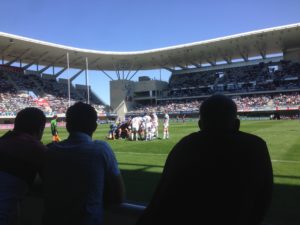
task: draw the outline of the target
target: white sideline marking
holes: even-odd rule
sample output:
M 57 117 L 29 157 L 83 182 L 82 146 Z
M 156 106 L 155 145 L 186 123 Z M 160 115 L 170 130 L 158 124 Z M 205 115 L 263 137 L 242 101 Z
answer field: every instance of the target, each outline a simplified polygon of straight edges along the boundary
M 153 156 L 157 155 L 162 156 L 166 156 L 169 154 L 157 153 L 146 153 L 132 152 L 128 152 L 118 151 L 114 153 L 118 154 L 122 153 L 121 154 L 138 155 L 151 155 Z M 278 160 L 274 159 L 276 160 L 271 160 L 272 162 L 285 163 L 296 163 L 296 164 L 300 163 L 300 161 L 283 160 Z

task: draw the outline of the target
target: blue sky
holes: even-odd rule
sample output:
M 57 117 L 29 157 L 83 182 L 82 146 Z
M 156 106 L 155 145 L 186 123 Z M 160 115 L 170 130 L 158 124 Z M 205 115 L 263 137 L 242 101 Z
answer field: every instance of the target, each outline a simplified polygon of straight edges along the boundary
M 271 0 L 253 0 L 249 1 L 237 0 L 169 0 L 85 0 L 1 0 L 0 31 L 69 46 L 89 49 L 115 51 L 134 51 L 151 49 L 204 40 L 260 29 L 300 22 L 300 0 L 277 1 Z M 92 84 L 92 88 L 105 102 L 109 104 L 109 79 L 99 72 L 90 72 L 90 80 Z M 148 75 L 153 78 L 159 79 L 159 70 L 153 71 L 141 71 L 136 75 L 135 79 L 142 75 Z M 162 70 L 162 79 L 167 81 L 170 75 L 168 71 Z M 75 82 L 80 83 L 84 81 L 83 74 Z

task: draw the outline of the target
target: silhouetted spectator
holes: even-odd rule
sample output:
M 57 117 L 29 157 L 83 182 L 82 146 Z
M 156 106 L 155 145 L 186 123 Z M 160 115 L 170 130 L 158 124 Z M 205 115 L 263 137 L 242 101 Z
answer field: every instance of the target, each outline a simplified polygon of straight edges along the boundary
M 43 159 L 46 148 L 40 141 L 42 137 L 46 121 L 46 117 L 42 111 L 36 108 L 25 108 L 18 113 L 15 119 L 13 131 L 9 131 L 0 138 L 0 224 L 5 225 L 18 224 L 18 214 L 19 204 L 30 187 L 32 185 L 37 173 L 41 171 L 43 163 Z
M 199 125 L 201 131 L 190 134 L 177 143 L 168 156 L 162 175 L 153 197 L 137 224 L 142 225 L 165 224 L 201 224 L 218 225 L 222 224 L 241 225 L 259 225 L 263 220 L 270 204 L 273 181 L 272 167 L 267 147 L 265 141 L 256 136 L 239 131 L 239 121 L 237 117 L 237 107 L 232 100 L 222 95 L 216 95 L 209 98 L 201 105 Z
M 84 103 L 78 102 L 68 109 L 66 115 L 66 127 L 69 133 L 68 139 L 55 143 L 49 144 L 49 150 L 46 155 L 46 161 L 44 171 L 44 183 L 45 207 L 44 224 L 50 225 L 72 225 L 98 225 L 102 224 L 103 218 L 103 208 L 123 202 L 124 196 L 124 189 L 123 182 L 114 153 L 106 142 L 97 140 L 93 142 L 92 135 L 97 127 L 97 113 L 93 107 Z

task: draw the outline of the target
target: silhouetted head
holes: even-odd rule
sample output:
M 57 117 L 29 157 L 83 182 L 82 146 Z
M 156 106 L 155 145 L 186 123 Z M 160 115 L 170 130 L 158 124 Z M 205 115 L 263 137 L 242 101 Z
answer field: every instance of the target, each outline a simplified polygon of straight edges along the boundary
M 213 95 L 207 99 L 201 104 L 200 109 L 200 116 L 199 125 L 200 129 L 205 131 L 220 132 L 231 132 L 238 131 L 240 123 L 237 117 L 237 107 L 233 100 L 223 95 Z
M 55 115 L 54 114 L 53 119 L 57 119 L 57 115 Z
M 96 111 L 91 105 L 80 102 L 75 103 L 75 104 L 68 108 L 66 115 L 66 127 L 69 133 L 76 132 L 82 132 L 92 136 L 93 132 L 96 130 L 97 126 L 97 113 Z
M 39 140 L 41 140 L 45 126 L 46 120 L 46 118 L 44 114 L 40 109 L 32 107 L 28 107 L 18 112 L 14 122 L 14 131 L 26 133 L 31 135 L 35 137 Z

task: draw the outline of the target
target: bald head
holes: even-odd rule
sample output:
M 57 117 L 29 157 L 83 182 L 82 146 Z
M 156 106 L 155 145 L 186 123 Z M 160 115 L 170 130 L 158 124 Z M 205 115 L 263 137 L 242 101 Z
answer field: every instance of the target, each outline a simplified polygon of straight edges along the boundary
M 199 125 L 201 129 L 207 131 L 224 132 L 228 132 L 237 131 L 239 128 L 239 121 L 237 118 L 237 107 L 234 101 L 224 95 L 213 95 L 204 101 L 200 107 L 200 118 Z

